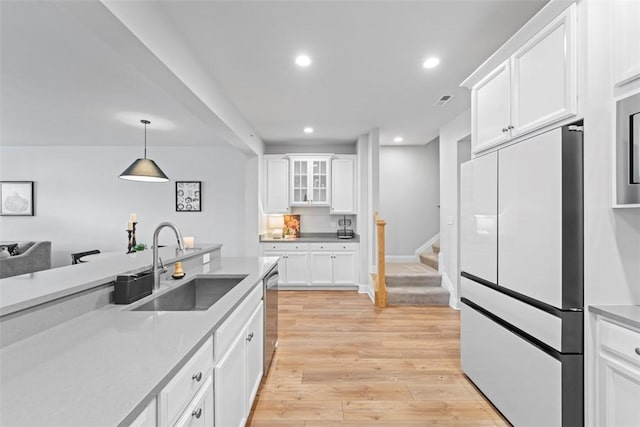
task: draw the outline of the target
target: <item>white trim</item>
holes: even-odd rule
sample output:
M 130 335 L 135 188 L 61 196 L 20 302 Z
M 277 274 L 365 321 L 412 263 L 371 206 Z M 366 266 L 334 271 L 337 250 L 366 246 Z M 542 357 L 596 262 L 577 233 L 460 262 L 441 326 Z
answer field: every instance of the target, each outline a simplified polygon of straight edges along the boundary
M 363 294 L 367 294 L 372 302 L 375 302 L 375 298 L 373 290 L 373 286 L 369 283 L 367 284 L 359 284 L 358 287 L 358 293 Z
M 403 256 L 397 255 L 399 256 L 393 255 L 395 256 L 385 256 L 385 260 L 387 263 L 391 263 L 398 262 L 396 263 L 405 262 L 416 262 L 419 260 L 414 256 Z
M 441 283 L 442 287 L 448 290 L 450 294 L 449 305 L 454 309 L 458 310 L 460 309 L 459 305 L 459 301 L 457 293 L 457 290 L 454 290 L 454 285 L 448 277 L 446 272 L 442 272 L 442 278 Z
M 419 259 L 419 254 L 426 251 L 428 248 L 432 247 L 432 245 L 440 240 L 440 233 L 438 233 L 422 245 L 417 249 L 414 252 L 416 259 Z

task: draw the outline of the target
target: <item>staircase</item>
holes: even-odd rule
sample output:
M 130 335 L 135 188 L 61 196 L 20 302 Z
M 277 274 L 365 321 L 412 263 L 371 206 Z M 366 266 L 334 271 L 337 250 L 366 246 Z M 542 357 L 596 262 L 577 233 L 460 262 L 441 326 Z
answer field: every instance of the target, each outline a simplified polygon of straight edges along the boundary
M 432 247 L 433 253 L 421 253 L 419 257 L 421 262 L 409 263 L 386 263 L 386 272 L 387 304 L 392 305 L 449 305 L 449 291 L 441 286 L 442 276 L 438 272 L 438 255 L 440 251 L 440 243 L 435 243 Z

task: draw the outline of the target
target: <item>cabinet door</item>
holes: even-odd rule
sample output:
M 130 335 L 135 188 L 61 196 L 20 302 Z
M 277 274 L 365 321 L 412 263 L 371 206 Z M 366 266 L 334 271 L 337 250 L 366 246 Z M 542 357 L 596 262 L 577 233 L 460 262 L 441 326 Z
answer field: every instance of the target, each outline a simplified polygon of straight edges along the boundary
M 356 252 L 335 252 L 333 255 L 333 262 L 334 284 L 339 285 L 343 284 L 354 285 L 358 283 L 357 272 L 357 256 Z
M 230 347 L 227 352 L 216 365 L 214 369 L 214 386 L 215 394 L 214 398 L 215 406 L 215 425 L 228 427 L 242 426 L 245 424 L 248 411 L 246 405 L 247 401 L 246 396 L 246 358 L 245 335 L 241 333 Z
M 640 24 L 640 2 L 636 0 L 620 0 L 611 2 L 613 9 L 613 62 L 614 84 L 619 85 L 632 81 L 640 76 Z
M 249 412 L 261 382 L 263 372 L 264 334 L 264 330 L 263 301 L 259 305 L 255 310 L 248 322 L 245 335 L 245 340 L 247 360 L 247 385 L 246 389 L 247 397 L 247 411 Z
M 329 205 L 330 183 L 330 165 L 329 160 L 325 159 L 310 160 L 311 170 L 311 192 L 310 203 L 313 205 Z
M 331 252 L 324 252 L 320 251 L 318 252 L 311 252 L 310 257 L 310 265 L 311 285 L 329 285 L 333 284 L 333 276 L 332 272 L 333 268 L 333 256 Z
M 291 205 L 308 205 L 310 198 L 310 194 L 308 194 L 309 184 L 308 180 L 309 174 L 309 165 L 307 160 L 299 159 L 291 159 Z
M 498 225 L 498 185 L 497 180 L 498 170 L 497 153 L 493 152 L 462 164 L 461 169 L 460 200 L 460 270 L 491 282 L 497 285 Z
M 577 103 L 576 53 L 575 44 L 575 3 L 526 43 L 512 56 L 511 101 L 511 115 L 512 137 L 525 133 L 570 116 L 576 113 Z
M 602 427 L 629 426 L 640 426 L 640 408 L 638 401 L 640 394 L 640 367 L 631 364 L 605 352 L 600 350 L 598 365 L 600 374 L 597 401 L 599 422 L 597 424 Z
M 266 202 L 265 213 L 285 213 L 289 212 L 289 163 L 288 159 L 278 158 L 267 158 L 265 163 L 266 165 Z
M 338 158 L 331 161 L 331 214 L 356 214 L 356 183 L 355 162 L 355 158 Z
M 472 152 L 477 153 L 508 140 L 509 136 L 510 112 L 510 74 L 509 61 L 505 62 L 472 88 Z
M 299 252 L 286 252 L 286 284 L 291 285 L 309 285 L 309 280 L 308 276 L 309 268 L 309 255 L 308 251 L 303 251 Z

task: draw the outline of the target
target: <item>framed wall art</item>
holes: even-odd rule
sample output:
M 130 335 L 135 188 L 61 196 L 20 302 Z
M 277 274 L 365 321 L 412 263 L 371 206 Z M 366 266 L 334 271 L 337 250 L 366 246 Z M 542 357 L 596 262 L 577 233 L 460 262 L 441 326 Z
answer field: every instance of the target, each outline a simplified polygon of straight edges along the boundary
M 640 90 L 639 92 L 616 99 L 615 104 L 615 128 L 613 156 L 614 160 L 613 169 L 614 173 L 613 180 L 613 207 L 640 208 Z
M 0 210 L 0 215 L 5 216 L 34 216 L 34 181 L 0 181 L 0 197 L 1 201 Z
M 176 181 L 176 212 L 201 212 L 201 181 Z

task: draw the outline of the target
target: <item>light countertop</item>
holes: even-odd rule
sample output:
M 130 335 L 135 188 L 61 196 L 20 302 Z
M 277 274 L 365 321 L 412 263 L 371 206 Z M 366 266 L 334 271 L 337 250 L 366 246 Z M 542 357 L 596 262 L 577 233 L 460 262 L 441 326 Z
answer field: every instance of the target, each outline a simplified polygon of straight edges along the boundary
M 230 291 L 207 311 L 191 312 L 159 312 L 129 311 L 160 293 L 165 292 L 176 286 L 175 282 L 163 282 L 159 291 L 129 306 L 109 305 L 80 316 L 0 349 L 0 381 L 2 385 L 0 404 L 0 425 L 49 426 L 113 426 L 130 423 L 148 404 L 232 310 L 258 283 L 261 287 L 261 279 L 278 260 L 272 257 L 250 258 L 223 258 L 220 269 L 208 272 L 206 266 L 190 270 L 183 282 L 197 274 L 249 274 L 246 278 Z M 98 265 L 94 273 L 73 269 L 82 277 L 92 281 L 115 275 L 114 271 Z M 122 271 L 138 269 L 138 260 L 129 264 L 116 264 Z M 92 266 L 88 263 L 76 266 L 88 271 Z M 78 285 L 85 279 L 76 278 L 72 281 Z M 65 279 L 70 277 L 69 272 L 59 276 Z
M 151 268 L 152 262 L 152 249 L 130 254 L 106 255 L 89 262 L 66 266 L 8 278 L 0 279 L 0 316 L 2 316 L 59 298 L 86 290 L 114 280 L 118 274 L 137 273 Z M 221 244 L 208 244 L 196 249 L 187 249 L 183 254 L 177 251 L 175 246 L 171 246 L 159 248 L 159 256 L 167 262 L 179 261 L 196 255 L 200 253 L 220 248 Z
M 337 242 L 342 243 L 359 242 L 359 235 L 355 234 L 354 238 L 348 239 L 339 239 L 336 232 L 333 233 L 301 233 L 299 238 L 291 239 L 287 239 L 283 238 L 277 239 L 272 238 L 268 235 L 260 235 L 260 242 L 277 243 L 312 243 Z
M 608 317 L 621 323 L 640 329 L 640 305 L 598 305 L 596 306 L 589 306 L 589 311 L 596 313 L 603 316 Z

